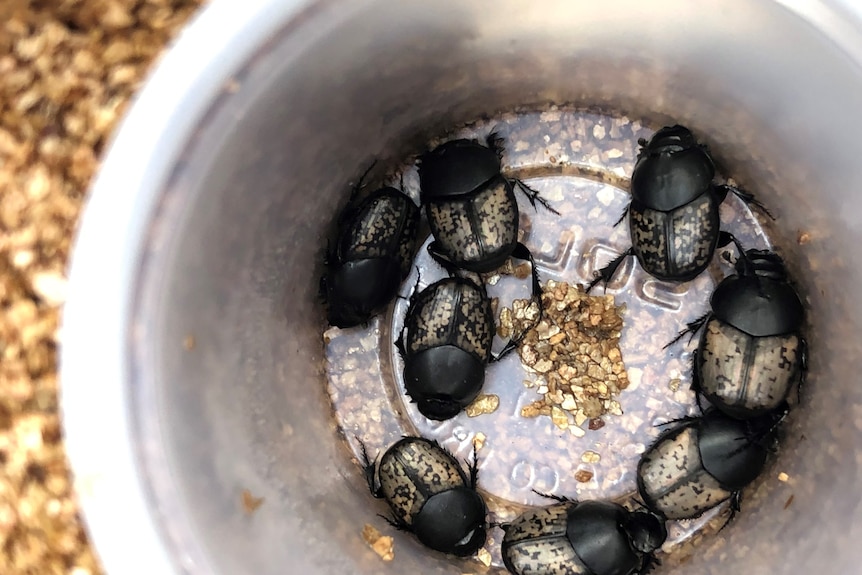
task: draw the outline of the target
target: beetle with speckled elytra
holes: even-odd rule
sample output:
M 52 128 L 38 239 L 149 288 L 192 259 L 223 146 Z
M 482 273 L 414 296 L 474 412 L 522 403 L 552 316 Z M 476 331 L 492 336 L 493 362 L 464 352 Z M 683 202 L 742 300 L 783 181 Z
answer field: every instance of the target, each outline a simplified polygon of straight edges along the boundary
M 484 384 L 486 367 L 490 362 L 499 360 L 516 346 L 511 342 L 495 357 L 491 350 L 495 327 L 491 303 L 484 286 L 464 277 L 449 277 L 436 282 L 421 291 L 417 289 L 412 295 L 402 331 L 396 345 L 404 362 L 404 380 L 407 393 L 424 416 L 434 420 L 451 419 L 476 398 Z
M 691 131 L 679 124 L 659 129 L 649 140 L 639 140 L 640 148 L 631 181 L 631 201 L 616 225 L 628 217 L 632 246 L 598 272 L 586 291 L 601 282 L 607 285 L 625 258 L 634 255 L 643 269 L 657 279 L 678 282 L 691 281 L 707 268 L 717 248 L 733 242 L 739 246 L 732 234 L 720 230 L 719 206 L 730 191 L 748 204 L 754 205 L 771 217 L 770 213 L 750 194 L 734 186 L 714 184 L 715 166 L 706 146 L 697 142 Z
M 447 269 L 458 268 L 478 273 L 490 272 L 502 266 L 510 256 L 528 261 L 532 264 L 533 297 L 537 302 L 541 291 L 538 275 L 531 252 L 525 245 L 518 241 L 519 210 L 514 191 L 515 185 L 525 194 L 535 209 L 537 201 L 553 213 L 558 214 L 538 193 L 520 180 L 506 177 L 501 173 L 502 141 L 495 133 L 490 133 L 484 146 L 476 140 L 458 139 L 444 143 L 419 157 L 420 200 L 425 209 L 434 240 L 428 247 L 429 253 Z
M 782 408 L 790 391 L 801 386 L 807 364 L 807 344 L 800 332 L 804 312 L 802 302 L 788 280 L 784 263 L 777 254 L 763 250 L 749 250 L 736 261 L 736 274 L 725 278 L 717 287 L 710 298 L 711 312 L 691 323 L 668 346 L 688 333 L 692 336 L 703 327 L 701 339 L 693 357 L 692 389 L 703 396 L 715 407 L 731 417 L 745 419 L 759 416 L 773 410 Z
M 786 410 L 773 412 L 764 417 L 748 420 L 733 419 L 716 410 L 710 410 L 701 417 L 678 420 L 673 427 L 664 431 L 641 457 L 637 469 L 637 485 L 640 496 L 650 510 L 669 520 L 692 519 L 730 499 L 731 509 L 728 523 L 740 508 L 741 490 L 759 476 L 764 467 L 768 453 L 775 443 L 777 427 L 786 414 Z
M 327 250 L 326 271 L 320 281 L 320 291 L 328 305 L 327 317 L 330 324 L 342 328 L 351 327 L 366 323 L 396 297 L 398 288 L 410 272 L 412 259 L 415 252 L 419 220 L 419 209 L 413 201 L 401 191 L 392 187 L 385 187 L 375 190 L 359 201 L 358 194 L 369 168 L 353 189 L 347 205 L 339 216 L 336 242 Z
M 506 531 L 502 544 L 502 554 L 505 567 L 514 575 L 630 575 L 647 572 L 655 561 L 653 552 L 663 544 L 667 537 L 667 532 L 662 518 L 645 511 L 630 511 L 615 503 L 603 501 L 578 502 L 559 497 L 552 497 L 560 502 L 556 505 L 528 510 L 509 524 L 501 526 Z
M 456 459 L 436 442 L 419 437 L 404 437 L 386 450 L 376 467 L 369 459 L 363 445 L 365 473 L 369 488 L 375 497 L 386 499 L 393 516 L 385 519 L 398 529 L 414 533 L 420 542 L 434 550 L 458 556 L 474 555 L 484 544 L 487 536 L 486 507 L 484 500 L 476 489 L 478 470 L 475 450 L 467 476 Z

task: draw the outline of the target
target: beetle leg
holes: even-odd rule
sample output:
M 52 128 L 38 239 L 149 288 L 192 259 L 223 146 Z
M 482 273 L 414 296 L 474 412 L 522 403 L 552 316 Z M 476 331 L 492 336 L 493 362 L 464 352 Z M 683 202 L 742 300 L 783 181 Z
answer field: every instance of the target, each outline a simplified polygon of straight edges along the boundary
M 608 284 L 613 277 L 624 260 L 628 257 L 634 255 L 634 250 L 630 246 L 630 248 L 618 256 L 603 268 L 594 273 L 594 278 L 585 291 L 589 293 L 598 283 L 603 282 L 606 288 Z
M 571 502 L 576 503 L 577 501 L 573 499 L 569 498 L 565 496 L 561 496 L 553 494 L 549 494 L 540 492 L 534 489 L 531 490 L 537 495 L 562 503 Z
M 427 250 L 433 259 L 446 271 L 449 276 L 453 276 L 457 275 L 458 267 L 445 257 L 439 249 L 439 245 L 436 240 L 427 246 Z
M 474 443 L 472 454 L 472 460 L 467 462 L 470 473 L 470 483 L 472 489 L 476 489 L 478 478 L 478 456 L 476 448 Z
M 542 319 L 541 292 L 540 277 L 532 254 L 526 246 L 518 241 L 511 255 L 511 257 L 528 261 L 531 265 L 532 277 L 532 296 L 534 300 L 536 300 L 539 306 L 539 315 L 537 322 Z
M 627 217 L 630 205 L 629 203 L 624 209 L 622 213 L 618 219 L 614 224 L 613 227 L 616 227 Z
M 758 208 L 763 213 L 773 220 L 777 218 L 758 200 L 751 194 L 737 187 L 723 184 L 716 186 L 718 195 L 722 200 L 726 196 L 728 192 L 731 192 L 748 205 L 752 205 Z
M 538 309 L 538 314 L 532 326 L 538 325 L 543 317 L 543 311 L 541 299 L 541 288 L 538 270 L 531 252 L 524 244 L 518 242 L 510 257 L 528 261 L 531 265 L 532 285 L 532 292 L 531 299 L 536 302 Z M 499 361 L 509 353 L 518 347 L 523 340 L 530 328 L 526 328 L 519 334 L 509 340 L 500 352 L 490 358 L 489 363 Z
M 646 553 L 642 559 L 642 563 L 637 575 L 647 575 L 651 572 L 657 567 L 661 565 L 660 560 L 652 553 Z
M 702 389 L 698 369 L 698 364 L 699 350 L 695 350 L 692 355 L 692 363 L 691 367 L 692 377 L 690 388 L 695 394 L 695 401 L 698 408 L 701 413 L 705 411 L 702 404 L 702 398 L 701 393 Z
M 406 347 L 404 343 L 406 328 L 406 323 L 402 328 L 398 338 L 395 341 L 395 345 L 398 352 L 403 362 L 407 363 L 406 362 L 407 355 L 406 351 Z
M 346 206 L 339 215 L 337 221 L 339 228 L 343 225 L 345 221 L 355 213 L 355 201 L 359 192 L 364 186 L 364 181 L 377 162 L 376 158 L 362 175 L 354 186 L 353 186 Z
M 698 417 L 688 416 L 684 416 L 684 417 L 673 419 L 663 423 L 656 424 L 653 426 L 659 428 L 678 423 L 690 423 L 698 420 Z
M 510 339 L 500 351 L 496 355 L 492 354 L 489 360 L 489 363 L 494 363 L 499 361 L 509 354 L 512 351 L 518 347 L 526 334 L 527 330 L 526 330 L 516 338 Z
M 378 514 L 378 516 L 385 520 L 389 525 L 400 531 L 408 532 L 412 533 L 412 528 L 407 524 L 401 520 L 393 513 L 390 518 L 382 514 Z
M 372 462 L 369 457 L 364 443 L 356 436 L 354 436 L 361 447 L 363 462 L 363 470 L 367 484 L 372 495 L 376 498 L 383 498 L 382 486 L 376 485 L 376 461 Z
M 668 348 L 683 338 L 686 334 L 690 334 L 689 339 L 690 343 L 697 331 L 699 331 L 711 316 L 711 312 L 708 312 L 692 322 L 686 323 L 686 328 L 680 331 L 677 336 L 662 348 L 663 350 Z
M 419 268 L 417 265 L 416 269 L 417 273 L 417 279 L 414 284 L 412 292 L 408 300 L 409 302 L 407 313 L 408 317 L 412 311 L 413 307 L 420 292 L 419 287 L 421 279 L 421 273 Z
M 561 215 L 558 211 L 552 207 L 548 201 L 541 197 L 540 193 L 536 190 L 529 186 L 519 179 L 516 178 L 512 180 L 527 197 L 533 207 L 537 210 L 536 204 L 537 200 L 542 206 L 556 215 Z
M 721 528 L 719 530 L 720 533 L 735 517 L 737 513 L 741 511 L 741 490 L 732 493 L 730 500 L 730 511 L 728 516 Z
M 745 442 L 736 449 L 728 454 L 729 458 L 748 448 L 750 445 L 755 444 L 768 451 L 773 452 L 777 451 L 777 436 L 773 434 L 783 422 L 789 413 L 790 408 L 785 400 L 781 405 L 771 412 L 752 421 L 752 425 L 746 433 Z M 772 436 L 772 440 L 770 445 L 764 445 L 764 440 Z
M 745 250 L 737 238 L 729 232 L 723 231 L 719 233 L 718 243 L 717 241 L 717 247 L 724 247 L 732 243 L 734 244 L 737 249 L 739 253 L 739 257 L 744 258 L 748 262 L 748 258 Z
M 753 274 L 752 262 L 750 260 L 744 248 L 737 238 L 732 234 L 728 232 L 722 231 L 719 235 L 717 247 L 724 247 L 732 243 L 733 243 L 738 252 L 737 266 L 741 260 L 743 268 L 739 270 L 742 275 L 749 275 Z
M 321 302 L 325 304 L 328 303 L 326 295 L 327 289 L 327 283 L 326 274 L 324 273 L 320 278 L 318 288 L 318 297 Z
M 357 196 L 359 191 L 364 187 L 364 183 L 365 179 L 376 164 L 377 160 L 375 159 L 360 177 L 357 182 L 353 187 L 351 191 L 350 199 L 351 203 Z
M 501 137 L 495 127 L 495 129 L 488 134 L 485 139 L 486 144 L 489 148 L 495 152 L 498 158 L 502 158 L 505 149 L 504 145 L 505 139 Z
M 806 339 L 800 336 L 800 375 L 796 390 L 797 392 L 797 406 L 801 403 L 803 389 L 807 375 L 808 365 L 808 345 Z

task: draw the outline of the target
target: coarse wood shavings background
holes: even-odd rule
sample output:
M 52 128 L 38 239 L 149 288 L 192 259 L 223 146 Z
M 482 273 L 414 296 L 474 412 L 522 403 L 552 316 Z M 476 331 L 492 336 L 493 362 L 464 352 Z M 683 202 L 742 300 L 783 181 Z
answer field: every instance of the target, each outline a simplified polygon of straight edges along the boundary
M 88 186 L 115 125 L 156 57 L 203 2 L 199 0 L 0 0 L 0 307 L 0 466 L 0 574 L 94 574 L 103 573 L 85 535 L 73 493 L 62 440 L 57 394 L 57 330 L 66 287 L 65 270 L 76 222 Z

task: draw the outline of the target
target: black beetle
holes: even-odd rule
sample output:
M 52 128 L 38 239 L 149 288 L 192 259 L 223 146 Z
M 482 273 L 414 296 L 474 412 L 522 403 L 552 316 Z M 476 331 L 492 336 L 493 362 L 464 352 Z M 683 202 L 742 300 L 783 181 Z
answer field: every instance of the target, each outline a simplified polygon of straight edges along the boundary
M 327 269 L 320 282 L 321 293 L 328 304 L 328 320 L 330 324 L 341 328 L 352 327 L 366 322 L 394 299 L 401 283 L 410 272 L 411 261 L 415 252 L 419 219 L 419 209 L 413 201 L 400 190 L 390 187 L 379 188 L 360 201 L 357 197 L 367 171 L 352 190 L 349 202 L 338 218 L 337 242 L 327 250 L 326 265 Z
M 414 533 L 422 544 L 434 550 L 459 556 L 473 555 L 485 544 L 487 532 L 486 507 L 483 497 L 476 490 L 478 474 L 476 452 L 469 467 L 469 479 L 454 457 L 436 442 L 420 437 L 404 437 L 385 451 L 377 467 L 370 461 L 363 445 L 364 469 L 369 488 L 375 497 L 385 499 L 391 508 L 392 518 L 385 518 L 392 525 L 401 530 Z
M 693 336 L 701 327 L 705 327 L 693 359 L 693 390 L 701 394 L 715 407 L 731 417 L 745 419 L 763 415 L 782 406 L 792 388 L 801 386 L 807 363 L 807 344 L 800 331 L 804 313 L 801 300 L 788 281 L 784 263 L 778 255 L 766 250 L 747 250 L 736 262 L 736 274 L 725 278 L 717 287 L 710 298 L 711 312 L 691 323 L 668 346 L 688 333 Z
M 555 497 L 561 503 L 546 507 L 529 509 L 510 524 L 503 526 L 505 534 L 502 544 L 502 554 L 505 567 L 514 575 L 626 575 L 647 572 L 656 561 L 652 553 L 663 544 L 667 536 L 664 520 L 651 513 L 640 511 L 632 512 L 617 504 L 604 501 L 577 502 Z
M 530 261 L 533 271 L 533 298 L 538 299 L 541 290 L 537 272 L 531 253 L 528 248 L 518 241 L 519 211 L 513 188 L 517 185 L 535 208 L 537 201 L 554 213 L 558 213 L 534 190 L 519 180 L 506 178 L 501 174 L 502 141 L 494 132 L 487 136 L 485 146 L 476 140 L 460 139 L 449 141 L 422 155 L 419 160 L 420 200 L 425 209 L 434 240 L 429 246 L 429 253 L 449 270 L 452 266 L 478 273 L 487 273 L 499 268 L 511 257 Z
M 412 295 L 402 331 L 396 345 L 404 362 L 404 379 L 406 391 L 424 416 L 434 420 L 445 420 L 455 416 L 476 398 L 484 384 L 486 364 L 501 358 L 515 346 L 511 343 L 496 356 L 491 355 L 491 347 L 495 330 L 495 323 L 489 298 L 484 287 L 465 277 L 450 277 L 438 281 Z
M 769 452 L 776 440 L 776 428 L 787 412 L 772 413 L 762 418 L 743 421 L 731 418 L 715 410 L 710 410 L 702 416 L 675 421 L 677 425 L 663 432 L 641 457 L 637 469 L 637 484 L 639 493 L 648 508 L 659 515 L 672 520 L 693 518 L 727 500 L 731 501 L 730 520 L 740 508 L 741 490 L 755 479 L 763 469 Z
M 631 201 L 617 224 L 628 215 L 632 247 L 620 255 L 598 272 L 588 288 L 588 293 L 599 281 L 608 284 L 625 258 L 634 255 L 647 273 L 660 280 L 683 282 L 693 279 L 708 267 L 717 247 L 736 241 L 730 233 L 720 231 L 719 206 L 730 191 L 745 202 L 756 206 L 772 218 L 770 213 L 750 194 L 730 185 L 713 183 L 715 166 L 706 146 L 698 143 L 689 129 L 679 125 L 660 128 L 648 141 L 639 139 L 640 150 L 631 181 Z

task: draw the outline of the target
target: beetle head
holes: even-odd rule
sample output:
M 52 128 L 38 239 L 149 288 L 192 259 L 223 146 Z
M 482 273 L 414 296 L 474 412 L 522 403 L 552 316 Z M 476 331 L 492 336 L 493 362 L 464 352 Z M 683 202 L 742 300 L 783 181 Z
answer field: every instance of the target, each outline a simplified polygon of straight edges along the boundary
M 434 494 L 426 501 L 413 521 L 414 532 L 422 543 L 433 549 L 463 557 L 475 554 L 484 544 L 487 538 L 486 507 L 483 499 L 476 490 L 463 486 L 459 486 Z
M 645 151 L 650 154 L 666 152 L 677 152 L 697 147 L 697 142 L 690 130 L 680 125 L 674 125 L 661 128 L 650 138 L 645 147 Z
M 652 513 L 645 511 L 637 511 L 630 514 L 624 528 L 630 537 L 633 548 L 637 551 L 644 554 L 651 553 L 660 547 L 665 541 L 668 535 L 664 520 Z
M 497 150 L 485 146 L 474 140 L 459 139 L 446 142 L 419 157 L 420 195 L 421 203 L 425 204 L 429 202 L 455 198 L 469 194 L 500 174 L 501 162 Z
M 782 258 L 773 252 L 766 250 L 758 250 L 752 249 L 746 251 L 744 256 L 738 258 L 735 266 L 739 276 L 754 275 L 779 281 L 785 281 L 787 278 L 786 270 Z
M 417 403 L 417 407 L 421 414 L 427 418 L 437 421 L 442 421 L 450 419 L 454 417 L 461 411 L 462 407 L 461 403 L 449 398 L 429 398 L 425 399 L 420 399 Z
M 397 262 L 386 258 L 373 258 L 346 262 L 329 271 L 321 285 L 325 290 L 325 298 L 329 305 L 328 320 L 331 325 L 341 328 L 348 328 L 368 322 L 376 312 L 389 303 L 396 296 L 400 280 L 400 273 Z

